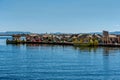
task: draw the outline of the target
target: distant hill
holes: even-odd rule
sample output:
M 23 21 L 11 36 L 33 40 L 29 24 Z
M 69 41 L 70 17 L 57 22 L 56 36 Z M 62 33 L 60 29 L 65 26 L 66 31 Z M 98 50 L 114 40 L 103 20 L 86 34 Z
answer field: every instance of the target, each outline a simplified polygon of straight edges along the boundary
M 109 32 L 109 34 L 111 34 L 120 35 L 120 31 L 116 31 L 112 32 Z M 102 32 L 96 32 L 96 34 L 102 34 Z
M 7 35 L 20 34 L 31 34 L 31 32 L 27 32 L 19 31 L 7 31 L 5 32 L 0 32 L 0 35 Z M 113 32 L 108 32 L 111 34 L 120 35 L 120 31 L 115 31 Z M 91 32 L 89 33 L 84 33 L 87 34 L 95 34 L 93 33 L 97 34 L 101 34 L 102 36 L 102 32 Z M 56 32 L 54 33 L 51 34 L 75 34 L 73 33 L 67 33 Z M 83 33 L 77 33 L 80 34 L 85 34 Z
M 120 35 L 120 31 L 116 31 L 112 32 L 109 32 L 109 34 L 111 34 Z M 101 34 L 102 36 L 102 32 L 91 32 L 87 34 L 95 34 L 93 33 L 97 34 Z
M 6 32 L 0 32 L 0 35 L 7 35 L 20 34 L 31 34 L 31 32 L 27 32 L 17 31 L 8 31 Z
M 120 31 L 116 31 L 114 32 L 110 32 L 110 34 L 113 34 L 120 35 Z

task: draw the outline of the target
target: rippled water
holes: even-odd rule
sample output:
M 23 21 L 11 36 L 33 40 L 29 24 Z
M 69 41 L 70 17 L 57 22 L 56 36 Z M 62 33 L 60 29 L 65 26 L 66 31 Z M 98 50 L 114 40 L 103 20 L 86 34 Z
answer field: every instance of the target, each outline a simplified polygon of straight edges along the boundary
M 0 42 L 0 80 L 38 80 L 36 79 L 41 80 L 120 80 L 120 48 L 112 48 L 108 47 L 104 48 L 105 47 L 93 48 L 84 48 L 86 47 L 81 48 L 70 46 L 63 46 L 43 45 L 6 45 L 4 39 L 1 39 Z

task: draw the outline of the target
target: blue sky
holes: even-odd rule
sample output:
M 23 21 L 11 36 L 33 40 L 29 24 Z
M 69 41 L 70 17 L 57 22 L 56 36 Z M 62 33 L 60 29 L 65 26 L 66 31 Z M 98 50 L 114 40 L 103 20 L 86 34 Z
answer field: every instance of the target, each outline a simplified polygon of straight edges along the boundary
M 70 33 L 89 32 L 95 32 L 104 30 L 115 31 L 120 31 L 120 4 L 119 6 L 120 0 L 0 0 L 0 31 L 26 31 L 42 33 L 43 32 L 63 32 Z

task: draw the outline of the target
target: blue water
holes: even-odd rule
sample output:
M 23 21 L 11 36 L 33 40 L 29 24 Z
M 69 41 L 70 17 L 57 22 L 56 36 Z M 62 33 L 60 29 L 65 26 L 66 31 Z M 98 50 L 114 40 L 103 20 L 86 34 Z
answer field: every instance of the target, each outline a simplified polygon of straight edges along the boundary
M 5 40 L 6 39 L 0 39 L 0 80 L 120 80 L 120 48 L 101 47 L 97 48 L 81 48 L 70 46 L 63 46 L 43 45 L 6 45 Z

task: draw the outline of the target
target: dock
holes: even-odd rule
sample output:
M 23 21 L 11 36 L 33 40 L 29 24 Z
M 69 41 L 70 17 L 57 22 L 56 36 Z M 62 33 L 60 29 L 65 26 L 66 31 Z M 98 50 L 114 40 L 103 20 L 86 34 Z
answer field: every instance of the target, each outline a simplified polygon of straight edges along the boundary
M 23 41 L 19 42 L 15 41 L 6 41 L 7 44 L 46 44 L 59 45 L 68 45 L 75 46 L 73 42 L 29 42 Z M 120 44 L 108 44 L 100 43 L 96 46 L 105 47 L 120 47 Z M 79 46 L 84 46 L 81 44 L 79 44 Z M 89 46 L 90 46 L 90 45 L 89 44 Z
M 107 47 L 120 47 L 120 44 L 106 44 L 100 43 L 102 44 L 98 44 L 98 46 Z
M 59 45 L 75 45 L 71 42 L 34 42 L 22 41 L 19 42 L 15 41 L 6 41 L 7 44 L 46 44 Z

